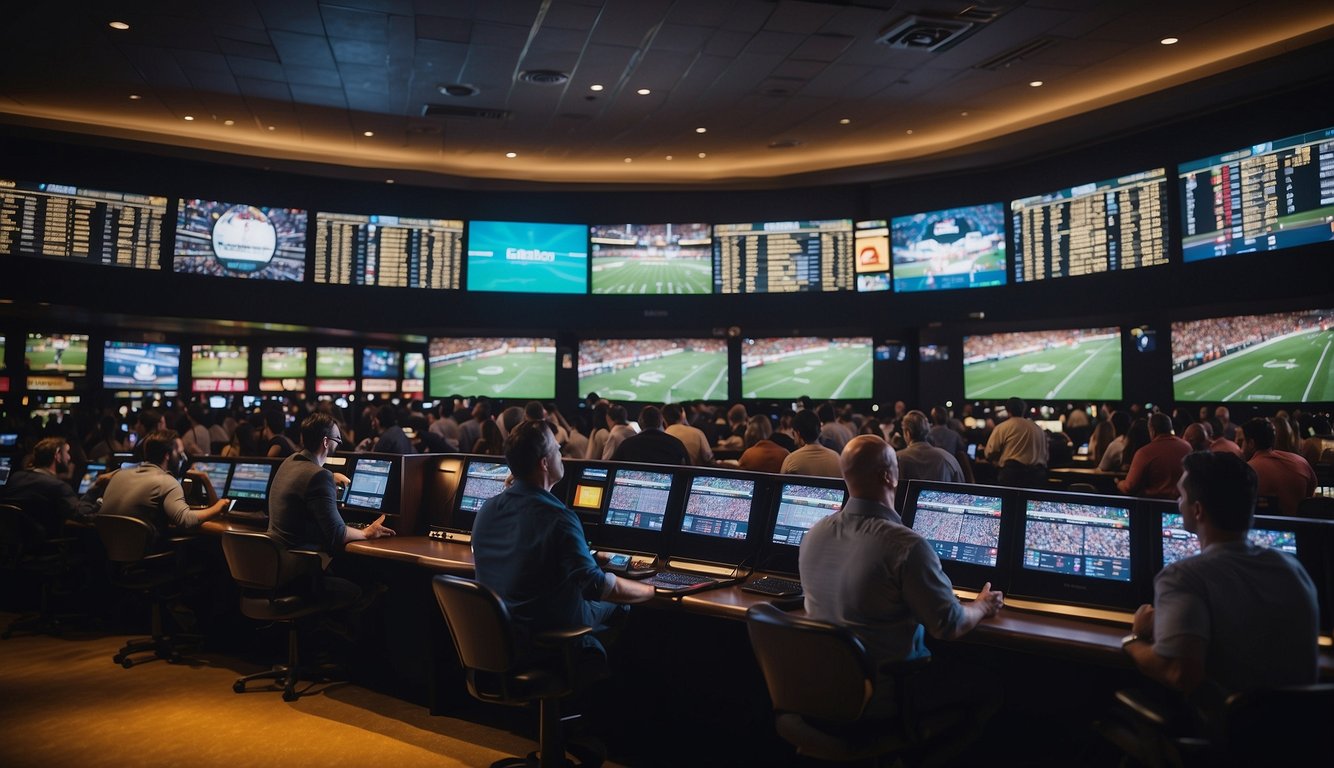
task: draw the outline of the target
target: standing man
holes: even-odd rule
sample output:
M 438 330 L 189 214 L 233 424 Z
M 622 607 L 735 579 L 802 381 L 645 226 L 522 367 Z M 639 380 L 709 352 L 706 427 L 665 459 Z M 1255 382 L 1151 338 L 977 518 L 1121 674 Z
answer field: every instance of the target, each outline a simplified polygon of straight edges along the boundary
M 1177 498 L 1178 484 L 1182 471 L 1182 461 L 1192 450 L 1191 443 L 1174 435 L 1172 421 L 1167 414 L 1159 412 L 1151 415 L 1148 423 L 1150 442 L 1135 452 L 1127 477 L 1117 482 L 1118 490 L 1124 495 L 1171 499 Z
M 590 553 L 579 517 L 549 491 L 565 475 L 558 444 L 544 422 L 522 422 L 506 440 L 505 455 L 514 482 L 502 492 L 485 503 L 477 513 L 472 532 L 472 547 L 477 580 L 496 592 L 506 604 L 524 639 L 539 631 L 590 625 L 596 632 L 605 630 L 620 604 L 645 603 L 653 597 L 654 587 L 603 572 Z M 591 634 L 583 638 L 586 650 L 605 655 L 601 642 Z
M 1009 417 L 994 428 L 986 444 L 985 457 L 998 468 L 997 482 L 1004 485 L 1023 487 L 1041 487 L 1045 486 L 1049 456 L 1049 442 L 1044 430 L 1026 417 L 1028 408 L 1026 402 L 1016 397 L 1007 400 L 1006 407 Z

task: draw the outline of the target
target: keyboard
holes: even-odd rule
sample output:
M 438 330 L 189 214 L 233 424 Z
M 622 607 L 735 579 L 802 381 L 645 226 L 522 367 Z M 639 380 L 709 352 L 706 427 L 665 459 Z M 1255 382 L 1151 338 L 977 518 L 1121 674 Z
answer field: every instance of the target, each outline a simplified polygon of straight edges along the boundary
M 802 594 L 802 587 L 800 582 L 776 577 L 761 577 L 742 586 L 741 590 L 755 593 L 773 596 L 793 596 Z
M 660 571 L 644 582 L 665 590 L 684 590 L 705 585 L 712 585 L 718 583 L 715 578 L 693 574 L 673 571 Z

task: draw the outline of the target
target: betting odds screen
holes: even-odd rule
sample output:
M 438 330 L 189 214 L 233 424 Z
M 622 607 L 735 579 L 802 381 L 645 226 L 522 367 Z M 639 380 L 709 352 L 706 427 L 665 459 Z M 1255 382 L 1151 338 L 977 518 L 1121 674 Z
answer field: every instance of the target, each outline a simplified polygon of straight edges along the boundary
M 460 286 L 464 221 L 318 212 L 316 216 L 314 278 L 317 283 L 458 290 Z
M 745 540 L 747 536 L 755 484 L 753 480 L 703 476 L 693 480 L 680 528 L 682 532 L 728 539 Z
M 668 473 L 618 469 L 613 483 L 610 500 L 605 518 L 605 524 L 658 531 L 662 530 L 672 483 L 672 475 Z
M 1029 499 L 1026 504 L 1023 562 L 1024 568 L 1044 572 L 1126 582 L 1131 581 L 1131 547 L 1130 510 L 1126 508 L 1079 503 Z
M 66 185 L 21 182 L 0 178 L 0 255 L 32 256 L 104 265 L 150 269 L 160 269 L 158 256 L 163 222 L 166 216 L 167 198 L 163 197 L 88 189 Z
M 794 221 L 715 225 L 713 242 L 713 270 L 714 292 L 722 294 L 851 291 L 856 289 L 856 275 L 853 264 L 854 231 L 852 219 L 818 221 Z
M 970 493 L 922 489 L 916 500 L 912 528 L 928 541 L 940 559 L 993 567 L 997 565 L 1003 498 L 996 496 L 984 496 Z
M 1167 193 L 1165 168 L 1151 170 L 1011 201 L 1016 283 L 1169 264 L 1167 237 Z

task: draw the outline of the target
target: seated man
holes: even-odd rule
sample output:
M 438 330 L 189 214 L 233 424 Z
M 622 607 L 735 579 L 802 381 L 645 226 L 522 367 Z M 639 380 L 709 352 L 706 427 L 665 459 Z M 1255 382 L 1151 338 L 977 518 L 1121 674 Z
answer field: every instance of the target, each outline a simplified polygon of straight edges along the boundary
M 818 442 L 820 434 L 820 422 L 814 411 L 803 410 L 794 415 L 793 424 L 797 434 L 798 448 L 787 455 L 781 464 L 781 473 L 830 477 L 840 477 L 839 454 Z
M 986 584 L 975 599 L 966 605 L 959 602 L 932 546 L 920 535 L 904 525 L 893 507 L 899 471 L 893 450 L 881 437 L 861 434 L 848 443 L 839 461 L 850 498 L 841 510 L 818 521 L 803 538 L 799 552 L 799 571 L 805 594 L 805 610 L 812 618 L 848 627 L 860 638 L 876 663 L 929 656 L 924 634 L 949 641 L 963 636 L 984 619 L 995 615 L 1003 605 L 1003 595 Z M 974 682 L 963 689 L 944 678 L 958 673 L 932 666 L 927 669 L 917 703 L 928 710 L 963 696 L 982 706 L 993 695 Z M 876 685 L 876 697 L 868 706 L 868 711 L 887 716 L 893 712 L 894 699 L 889 681 Z
M 181 439 L 174 430 L 158 430 L 149 434 L 143 442 L 144 462 L 136 466 L 123 468 L 112 473 L 106 487 L 98 514 L 117 515 L 139 518 L 153 526 L 160 536 L 166 534 L 169 528 L 189 529 L 222 514 L 228 506 L 228 500 L 218 498 L 208 477 L 202 473 L 191 473 L 192 477 L 204 485 L 206 498 L 213 500 L 207 507 L 193 510 L 185 500 L 182 486 L 174 474 L 188 459 Z
M 1124 495 L 1171 499 L 1177 497 L 1177 483 L 1181 475 L 1182 459 L 1191 452 L 1191 445 L 1185 440 L 1174 435 L 1170 417 L 1164 413 L 1153 413 L 1148 420 L 1150 442 L 1135 452 L 1127 477 L 1117 482 L 1118 490 Z
M 652 586 L 603 572 L 591 555 L 579 517 L 549 491 L 565 474 L 558 446 L 546 422 L 521 422 L 506 440 L 505 456 L 514 480 L 504 491 L 486 502 L 477 513 L 471 537 L 477 580 L 496 592 L 507 606 L 522 638 L 532 632 L 589 625 L 599 632 L 609 628 L 608 622 L 619 609 L 616 604 L 646 603 L 655 594 Z M 584 637 L 585 648 L 598 655 L 606 654 L 599 639 L 590 635 Z
M 645 405 L 640 412 L 638 422 L 641 428 L 641 432 L 622 441 L 611 456 L 611 460 L 685 466 L 691 463 L 690 457 L 684 445 L 681 441 L 664 430 L 662 411 L 651 405 Z
M 1256 472 L 1259 496 L 1277 500 L 1278 510 L 1269 510 L 1267 514 L 1296 515 L 1301 500 L 1312 496 L 1317 486 L 1317 479 L 1313 469 L 1303 457 L 1294 453 L 1275 449 L 1275 431 L 1271 421 L 1263 418 L 1252 418 L 1236 431 L 1247 463 Z
M 5 485 L 0 486 L 0 503 L 15 505 L 26 512 L 45 532 L 48 538 L 60 537 L 66 521 L 86 521 L 95 507 L 94 498 L 106 481 L 99 477 L 98 485 L 81 499 L 77 497 L 72 487 L 58 476 L 68 469 L 70 462 L 70 451 L 67 441 L 60 437 L 47 437 L 39 441 L 33 449 L 29 468 L 12 474 Z

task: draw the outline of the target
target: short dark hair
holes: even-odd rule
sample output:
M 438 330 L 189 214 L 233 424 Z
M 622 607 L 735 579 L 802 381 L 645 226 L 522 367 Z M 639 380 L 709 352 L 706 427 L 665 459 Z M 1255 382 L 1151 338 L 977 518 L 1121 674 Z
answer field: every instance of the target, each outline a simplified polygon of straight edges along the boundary
M 800 410 L 793 418 L 793 428 L 806 444 L 815 443 L 819 436 L 821 426 L 819 417 L 812 410 Z
M 46 468 L 54 462 L 62 447 L 68 443 L 64 437 L 47 437 L 40 440 L 33 449 L 31 461 L 33 467 Z
M 662 411 L 655 406 L 649 405 L 645 405 L 640 411 L 638 417 L 638 422 L 643 430 L 656 430 L 662 428 L 663 422 L 663 418 Z
M 825 402 L 820 404 L 815 410 L 815 414 L 821 422 L 829 422 L 835 420 L 835 411 L 830 403 Z
M 1243 532 L 1251 528 L 1257 496 L 1257 477 L 1255 472 L 1243 459 L 1229 452 L 1198 451 L 1188 454 L 1183 460 L 1184 476 L 1182 486 L 1187 502 L 1200 502 L 1207 511 L 1212 525 L 1220 529 L 1233 532 Z
M 283 411 L 276 409 L 269 409 L 263 412 L 263 422 L 266 427 L 276 435 L 282 434 L 286 426 L 286 419 Z
M 684 413 L 682 406 L 678 403 L 668 403 L 662 407 L 662 413 L 664 422 L 670 425 L 678 423 L 682 420 Z
M 1149 426 L 1156 435 L 1170 435 L 1174 433 L 1172 419 L 1166 413 L 1156 412 L 1149 417 Z
M 376 417 L 381 427 L 389 427 L 396 426 L 398 422 L 398 415 L 396 410 L 393 405 L 386 403 L 379 408 L 376 414 Z
M 313 451 L 317 450 L 318 443 L 324 438 L 331 435 L 335 424 L 331 416 L 317 411 L 304 419 L 300 426 L 300 431 L 303 447 L 307 450 Z
M 151 432 L 157 429 L 163 415 L 157 410 L 149 408 L 145 408 L 140 411 L 137 417 L 137 424 L 147 432 Z
M 1021 398 L 1016 397 L 1012 397 L 1006 400 L 1006 409 L 1010 416 L 1026 416 L 1028 409 L 1027 403 Z
M 1249 420 L 1243 424 L 1241 428 L 1246 440 L 1253 441 L 1258 449 L 1263 450 L 1272 449 L 1275 439 L 1275 431 L 1273 425 L 1268 419 L 1257 417 Z
M 1113 426 L 1116 436 L 1124 435 L 1128 431 L 1132 421 L 1129 413 L 1124 410 L 1119 410 L 1112 413 L 1110 420 Z
M 538 469 L 542 460 L 548 455 L 548 438 L 554 442 L 554 437 L 549 438 L 551 431 L 546 422 L 523 421 L 509 433 L 504 445 L 504 455 L 511 472 L 516 477 L 527 477 Z
M 625 406 L 618 404 L 614 404 L 608 410 L 608 417 L 614 424 L 625 424 L 628 419 L 627 412 Z
M 524 410 L 524 415 L 526 419 L 536 421 L 544 420 L 546 415 L 546 410 L 541 401 L 533 400 L 526 403 Z
M 920 442 L 925 441 L 928 433 L 928 421 L 926 415 L 919 410 L 910 410 L 904 417 L 901 425 L 904 433 L 914 442 Z
M 931 409 L 930 416 L 931 423 L 935 425 L 948 425 L 948 413 L 942 406 L 936 406 Z
M 156 430 L 147 435 L 143 443 L 145 460 L 150 464 L 161 465 L 174 449 L 174 443 L 180 437 L 176 431 L 168 429 L 169 430 Z

